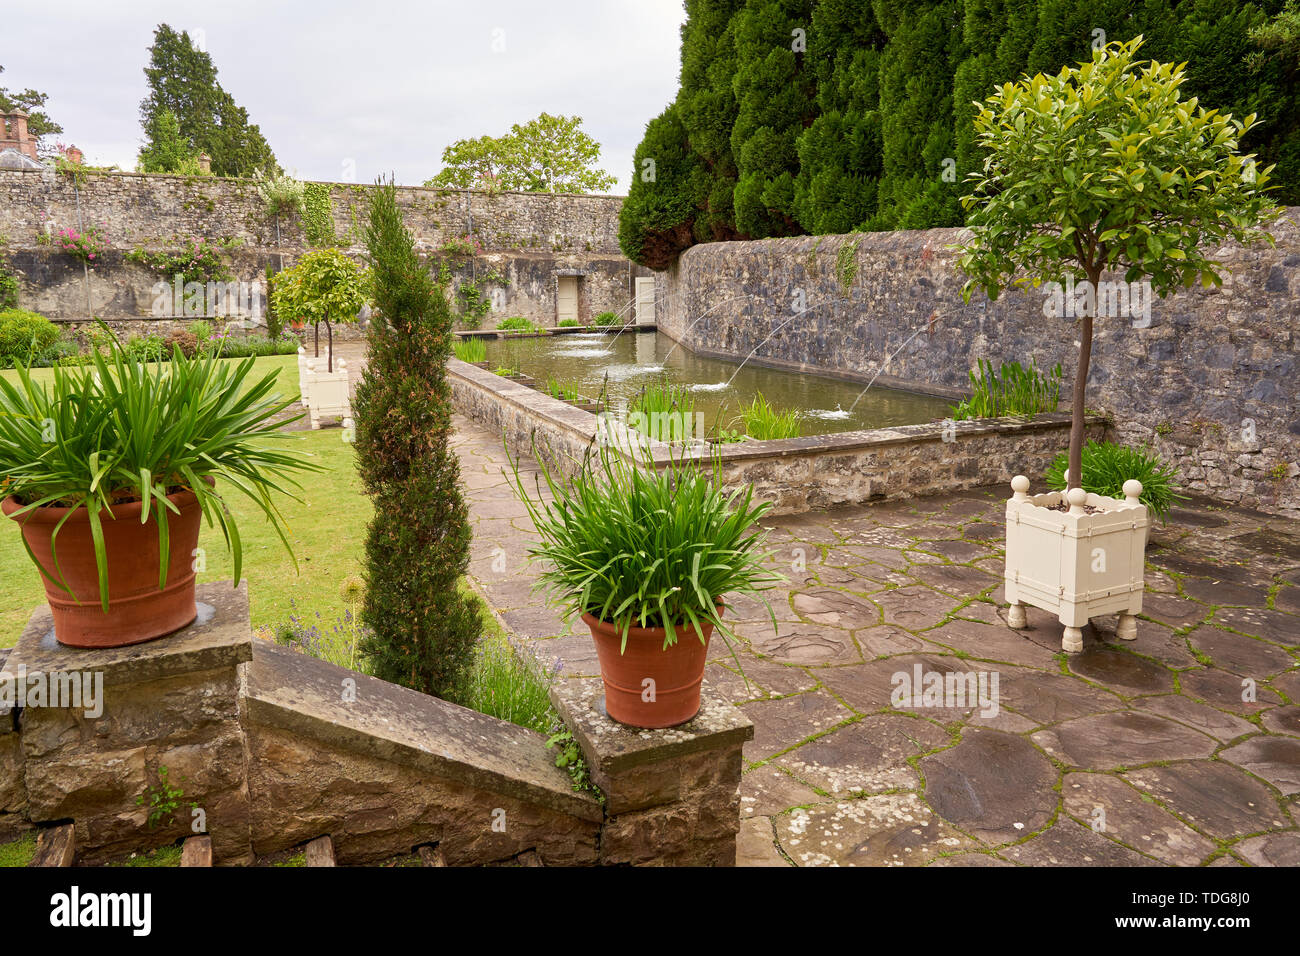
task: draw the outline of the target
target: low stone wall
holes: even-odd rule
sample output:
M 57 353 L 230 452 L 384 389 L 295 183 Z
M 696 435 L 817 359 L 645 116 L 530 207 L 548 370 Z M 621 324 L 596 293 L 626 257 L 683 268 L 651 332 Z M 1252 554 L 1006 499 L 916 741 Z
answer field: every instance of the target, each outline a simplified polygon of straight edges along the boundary
M 29 829 L 73 823 L 78 863 L 103 863 L 174 842 L 193 833 L 207 834 L 216 864 L 243 864 L 329 836 L 340 864 L 376 863 L 432 844 L 450 865 L 481 865 L 525 858 L 543 865 L 731 865 L 735 862 L 741 746 L 754 732 L 748 718 L 727 703 L 708 699 L 701 715 L 683 727 L 653 734 L 619 726 L 602 713 L 593 694 L 570 698 L 571 682 L 561 682 L 552 699 L 573 731 L 605 800 L 574 790 L 542 734 L 252 638 L 246 586 L 199 585 L 200 619 L 174 636 L 126 648 L 77 652 L 55 643 L 48 608 L 38 608 L 12 651 L 0 652 L 0 687 L 55 685 L 56 675 L 90 675 L 103 684 L 95 699 L 29 698 L 0 712 L 0 841 Z
M 1070 416 L 1064 412 L 1025 418 L 923 424 L 777 440 L 724 445 L 716 450 L 728 488 L 752 487 L 757 500 L 772 501 L 774 514 L 801 513 L 811 509 L 948 492 L 995 483 L 1008 483 L 1018 472 L 1038 478 L 1069 440 Z M 550 396 L 453 358 L 448 368 L 454 403 L 461 412 L 500 433 L 513 454 L 535 456 L 567 475 L 577 474 L 585 457 L 603 435 L 600 418 Z M 657 442 L 648 444 L 651 459 L 661 468 L 684 453 Z M 1108 427 L 1105 419 L 1094 416 L 1089 419 L 1088 438 L 1103 438 Z M 687 457 L 703 458 L 714 452 L 709 448 L 686 453 Z
M 964 305 L 956 261 L 967 232 L 955 229 L 698 244 L 686 251 L 658 284 L 656 316 L 660 329 L 702 355 L 751 361 L 866 381 L 875 376 L 903 387 L 964 386 L 977 360 L 1036 362 L 1039 368 L 1063 365 L 1067 393 L 1077 358 L 1076 329 L 1071 319 L 1045 317 L 1043 290 L 1007 291 L 994 303 L 978 293 Z M 1120 441 L 1149 444 L 1179 467 L 1186 485 L 1223 499 L 1288 515 L 1300 510 L 1300 209 L 1291 209 L 1273 229 L 1276 246 L 1226 246 L 1213 252 L 1229 272 L 1222 289 L 1192 288 L 1151 304 L 1150 315 L 1099 320 L 1095 336 L 1088 403 L 1113 418 Z

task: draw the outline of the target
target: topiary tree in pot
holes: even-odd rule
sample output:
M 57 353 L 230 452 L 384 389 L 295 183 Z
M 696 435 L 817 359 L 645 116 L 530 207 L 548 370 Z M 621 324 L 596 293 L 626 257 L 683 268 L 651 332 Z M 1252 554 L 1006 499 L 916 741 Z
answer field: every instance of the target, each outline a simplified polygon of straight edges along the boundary
M 982 170 L 971 174 L 972 191 L 963 198 L 971 234 L 959 264 L 969 278 L 962 290 L 966 302 L 977 288 L 994 300 L 1004 287 L 1049 284 L 1065 315 L 1078 315 L 1079 354 L 1074 383 L 1067 492 L 1028 497 L 1028 479 L 1017 475 L 1008 509 L 1006 588 L 1012 627 L 1025 626 L 1025 602 L 1057 613 L 1065 627 L 1063 646 L 1068 652 L 1082 649 L 1081 626 L 1097 614 L 1120 612 L 1119 637 L 1133 640 L 1141 601 L 1147 509 L 1138 503 L 1140 482 L 1126 483 L 1126 501 L 1086 493 L 1081 486 L 1086 395 L 1095 318 L 1110 318 L 1138 282 L 1159 299 L 1192 284 L 1220 285 L 1222 266 L 1211 253 L 1222 242 L 1272 240 L 1261 227 L 1279 213 L 1263 192 L 1271 173 L 1238 151 L 1241 138 L 1257 124 L 1254 115 L 1239 120 L 1180 97 L 1184 66 L 1135 59 L 1143 37 L 1097 50 L 1091 62 L 1007 84 L 976 108 L 975 135 L 985 154 Z M 1123 282 L 1102 282 L 1105 274 L 1123 273 Z

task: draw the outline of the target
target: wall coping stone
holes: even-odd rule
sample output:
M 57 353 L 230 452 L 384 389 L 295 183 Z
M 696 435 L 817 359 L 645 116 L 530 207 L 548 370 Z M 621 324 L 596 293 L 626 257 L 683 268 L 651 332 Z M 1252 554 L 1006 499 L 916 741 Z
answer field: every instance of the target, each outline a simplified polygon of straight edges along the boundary
M 246 580 L 233 589 L 228 581 L 199 584 L 195 590 L 200 612 L 197 621 L 172 635 L 122 648 L 86 649 L 64 647 L 55 640 L 50 606 L 42 605 L 35 610 L 18 641 L 0 668 L 0 678 L 16 679 L 18 667 L 25 667 L 27 674 L 80 671 L 90 669 L 102 674 L 105 687 L 140 683 L 191 673 L 235 667 L 252 659 L 252 634 L 249 625 L 249 600 Z
M 629 769 L 706 751 L 738 746 L 754 737 L 754 726 L 744 712 L 724 699 L 712 695 L 706 686 L 701 694 L 701 709 L 695 718 L 677 727 L 655 730 L 636 728 L 621 724 L 608 717 L 600 706 L 604 695 L 603 681 L 599 677 L 557 681 L 550 691 L 551 700 L 564 717 L 594 769 L 610 776 Z
M 594 822 L 603 820 L 603 811 L 596 799 L 573 790 L 569 775 L 555 766 L 542 735 L 487 715 L 260 640 L 254 644 L 252 661 L 245 670 L 242 698 L 250 722 L 278 728 L 325 743 L 516 798 Z M 341 692 L 343 679 L 354 679 L 357 704 L 345 703 Z

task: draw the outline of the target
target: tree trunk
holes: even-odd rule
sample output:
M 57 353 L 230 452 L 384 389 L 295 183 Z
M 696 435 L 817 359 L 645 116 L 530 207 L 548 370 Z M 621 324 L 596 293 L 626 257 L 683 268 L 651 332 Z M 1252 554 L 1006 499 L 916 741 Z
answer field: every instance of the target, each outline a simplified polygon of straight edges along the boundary
M 1090 363 L 1094 315 L 1097 309 L 1098 293 L 1101 269 L 1088 270 L 1088 280 L 1091 284 L 1093 303 L 1082 318 L 1079 332 L 1080 338 L 1079 357 L 1073 391 L 1072 418 L 1068 459 L 1068 475 L 1067 490 L 1082 486 L 1082 467 L 1081 462 L 1084 439 L 1086 389 Z

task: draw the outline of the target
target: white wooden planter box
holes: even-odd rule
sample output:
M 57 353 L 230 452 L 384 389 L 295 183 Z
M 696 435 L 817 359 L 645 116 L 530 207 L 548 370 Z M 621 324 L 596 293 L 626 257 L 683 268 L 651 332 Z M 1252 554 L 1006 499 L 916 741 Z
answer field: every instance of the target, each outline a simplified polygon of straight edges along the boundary
M 303 392 L 310 390 L 311 400 L 308 407 L 311 426 L 314 430 L 320 428 L 322 419 L 337 417 L 347 420 L 351 417 L 349 383 L 346 360 L 338 360 L 335 372 L 316 371 L 314 358 L 307 362 L 305 377 L 306 387 Z
M 1144 553 L 1149 522 L 1146 506 L 1140 503 L 1141 483 L 1133 479 L 1124 484 L 1125 500 L 1088 493 L 1080 489 L 1029 496 L 1029 479 L 1018 475 L 1012 480 L 1013 496 L 1007 501 L 1005 592 L 1011 605 L 1008 620 L 1012 628 L 1026 628 L 1024 605 L 1031 605 L 1057 615 L 1064 628 L 1062 647 L 1067 653 L 1082 650 L 1082 627 L 1091 619 L 1111 612 L 1120 614 L 1117 635 L 1124 640 L 1136 639 L 1136 615 L 1141 611 L 1144 586 Z M 1068 502 L 1069 511 L 1049 510 L 1064 500 Z M 1098 510 L 1089 515 L 1086 505 Z
M 306 408 L 310 408 L 310 384 L 307 373 L 310 360 L 304 347 L 300 346 L 297 353 L 300 388 L 300 398 L 302 405 Z

